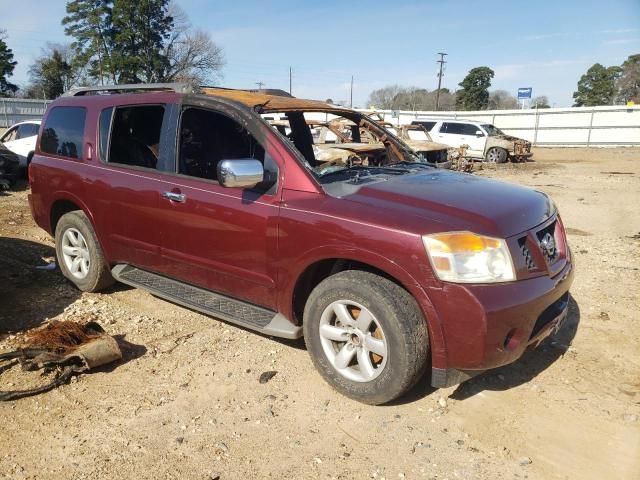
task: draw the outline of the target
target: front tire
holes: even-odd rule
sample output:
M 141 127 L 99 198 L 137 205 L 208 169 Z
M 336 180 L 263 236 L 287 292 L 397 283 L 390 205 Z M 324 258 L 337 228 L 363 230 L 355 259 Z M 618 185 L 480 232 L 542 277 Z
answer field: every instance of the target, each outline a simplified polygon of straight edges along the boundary
M 374 405 L 384 404 L 401 396 L 414 386 L 424 373 L 428 363 L 429 343 L 428 332 L 425 320 L 415 300 L 406 290 L 386 278 L 368 272 L 351 270 L 333 275 L 321 282 L 312 292 L 305 306 L 303 328 L 306 345 L 314 365 L 328 383 L 342 394 L 361 402 Z
M 497 147 L 492 147 L 487 151 L 486 156 L 486 161 L 490 163 L 506 163 L 508 158 L 508 153 L 505 149 Z
M 108 287 L 115 282 L 105 261 L 104 256 L 90 221 L 83 211 L 72 211 L 62 216 L 56 225 L 55 238 L 56 254 L 60 268 L 64 276 L 77 286 L 80 290 L 88 292 L 96 292 Z

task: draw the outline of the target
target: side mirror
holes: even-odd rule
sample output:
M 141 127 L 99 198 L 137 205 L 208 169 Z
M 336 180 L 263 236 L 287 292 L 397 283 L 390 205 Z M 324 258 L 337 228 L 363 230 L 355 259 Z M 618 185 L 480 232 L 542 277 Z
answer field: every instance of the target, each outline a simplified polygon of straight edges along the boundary
M 253 159 L 230 159 L 220 161 L 217 166 L 217 177 L 220 185 L 230 188 L 251 188 L 262 182 L 264 177 L 264 168 L 260 161 Z
M 477 130 L 475 133 L 476 136 L 479 137 L 484 136 L 484 134 L 481 130 Z

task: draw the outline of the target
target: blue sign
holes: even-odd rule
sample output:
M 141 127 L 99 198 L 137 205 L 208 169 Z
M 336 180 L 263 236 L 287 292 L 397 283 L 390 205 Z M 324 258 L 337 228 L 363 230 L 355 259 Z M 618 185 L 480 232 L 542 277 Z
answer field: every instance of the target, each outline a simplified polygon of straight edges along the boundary
M 524 88 L 518 88 L 517 97 L 519 100 L 522 99 L 531 99 L 532 95 L 532 88 L 530 87 L 526 87 Z

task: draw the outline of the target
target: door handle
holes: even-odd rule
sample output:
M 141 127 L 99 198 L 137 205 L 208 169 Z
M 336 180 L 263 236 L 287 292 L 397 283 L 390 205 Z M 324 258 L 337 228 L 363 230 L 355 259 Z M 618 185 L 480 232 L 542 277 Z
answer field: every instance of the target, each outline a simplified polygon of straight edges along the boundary
M 171 201 L 182 203 L 186 202 L 186 195 L 179 193 L 177 193 L 168 191 L 166 192 L 162 192 L 161 196 Z

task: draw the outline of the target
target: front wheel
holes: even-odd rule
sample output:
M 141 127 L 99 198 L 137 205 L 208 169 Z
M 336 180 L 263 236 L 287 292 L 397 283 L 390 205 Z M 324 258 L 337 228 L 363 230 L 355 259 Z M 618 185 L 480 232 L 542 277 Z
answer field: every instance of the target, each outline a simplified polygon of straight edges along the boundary
M 351 270 L 338 273 L 322 281 L 312 292 L 305 307 L 303 327 L 306 345 L 315 366 L 328 383 L 341 393 L 361 402 L 374 405 L 386 403 L 406 393 L 423 375 L 427 366 L 429 347 L 428 331 L 424 318 L 413 297 L 404 289 L 386 278 L 368 272 Z
M 505 149 L 497 147 L 492 147 L 487 151 L 486 156 L 486 161 L 490 163 L 505 163 L 508 157 L 508 153 Z
M 55 238 L 56 254 L 60 268 L 64 276 L 77 286 L 80 290 L 88 292 L 95 292 L 103 289 L 113 284 L 114 280 L 107 266 L 99 243 L 94 232 L 92 225 L 87 216 L 81 211 L 73 211 L 63 215 L 59 220 L 55 230 Z

